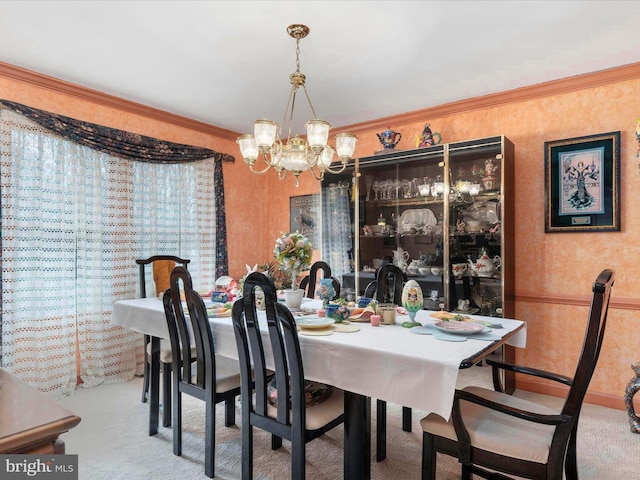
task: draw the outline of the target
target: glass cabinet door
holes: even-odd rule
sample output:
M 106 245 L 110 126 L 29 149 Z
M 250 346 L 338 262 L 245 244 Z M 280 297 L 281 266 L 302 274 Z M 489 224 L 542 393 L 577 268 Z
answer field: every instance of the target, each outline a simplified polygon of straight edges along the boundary
M 483 141 L 461 142 L 448 145 L 448 161 L 447 170 L 449 190 L 448 201 L 449 237 L 446 254 L 450 264 L 447 311 L 462 311 L 490 316 L 503 316 L 503 258 L 504 248 L 503 221 L 504 157 L 501 136 Z
M 408 278 L 414 278 L 422 287 L 427 308 L 436 308 L 444 298 L 444 286 L 442 274 L 444 262 L 444 252 L 443 235 L 445 227 L 444 212 L 444 148 L 440 146 L 434 148 L 410 150 L 378 155 L 361 159 L 357 164 L 358 195 L 357 202 L 358 223 L 357 227 L 355 269 L 353 283 L 359 294 L 363 294 L 367 285 L 375 279 L 375 272 L 386 263 L 394 263 L 402 269 Z

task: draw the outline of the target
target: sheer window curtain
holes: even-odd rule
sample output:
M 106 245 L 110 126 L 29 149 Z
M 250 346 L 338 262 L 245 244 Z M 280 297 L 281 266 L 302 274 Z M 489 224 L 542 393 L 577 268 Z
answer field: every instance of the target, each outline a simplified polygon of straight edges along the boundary
M 134 259 L 154 254 L 169 253 L 196 260 L 190 267 L 196 285 L 211 286 L 215 280 L 216 230 L 214 189 L 214 159 L 182 164 L 137 162 L 103 153 L 64 139 L 13 111 L 3 108 L 0 112 L 0 186 L 2 194 L 2 279 L 1 358 L 2 366 L 45 393 L 55 397 L 71 393 L 76 385 L 76 351 L 80 359 L 80 374 L 85 386 L 128 379 L 141 370 L 143 360 L 142 335 L 110 324 L 111 310 L 113 301 L 136 297 L 138 272 Z

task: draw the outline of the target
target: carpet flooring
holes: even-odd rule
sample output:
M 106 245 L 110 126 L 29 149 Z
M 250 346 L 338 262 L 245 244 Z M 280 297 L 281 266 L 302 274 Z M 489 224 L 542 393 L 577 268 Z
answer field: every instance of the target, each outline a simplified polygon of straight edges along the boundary
M 159 427 L 159 433 L 151 438 L 147 435 L 148 405 L 140 402 L 141 379 L 137 378 L 128 382 L 108 384 L 86 389 L 80 388 L 71 396 L 58 401 L 83 419 L 78 426 L 62 436 L 68 454 L 79 454 L 79 480 L 169 480 L 204 479 L 204 404 L 185 395 L 183 419 L 183 453 L 180 458 L 172 454 L 172 432 L 170 428 Z M 578 456 L 580 479 L 592 480 L 640 478 L 640 435 L 631 433 L 626 412 L 585 404 L 579 425 Z M 419 421 L 425 413 L 413 410 L 413 433 L 401 431 L 401 407 L 388 403 L 387 460 L 375 462 L 375 434 L 372 439 L 371 479 L 384 480 L 416 480 L 420 478 L 421 448 L 422 440 Z M 307 480 L 337 480 L 343 477 L 343 463 L 342 456 L 343 430 L 341 425 L 328 434 L 307 444 Z M 240 480 L 241 434 L 239 426 L 223 427 L 223 408 L 216 408 L 216 478 L 227 480 Z M 270 450 L 270 436 L 255 428 L 255 459 L 254 480 L 278 480 L 290 478 L 290 449 L 287 441 L 279 451 Z M 490 368 L 477 366 L 460 372 L 459 387 L 469 384 L 489 385 Z M 455 480 L 460 478 L 459 467 L 455 459 L 438 454 L 438 480 Z M 525 392 L 516 392 L 519 396 L 539 400 L 549 405 L 558 404 L 558 399 Z M 372 430 L 375 430 L 375 401 L 372 401 Z M 235 422 L 240 423 L 239 402 Z

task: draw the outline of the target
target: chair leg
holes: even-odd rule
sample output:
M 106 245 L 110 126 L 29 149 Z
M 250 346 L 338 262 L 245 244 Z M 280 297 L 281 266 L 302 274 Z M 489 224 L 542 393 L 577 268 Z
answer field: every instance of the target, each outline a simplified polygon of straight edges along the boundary
M 173 451 L 175 456 L 181 456 L 182 444 L 181 414 L 181 394 L 178 390 L 178 384 L 176 381 L 173 390 L 174 395 L 173 400 L 173 418 L 172 422 L 173 432 Z
M 472 469 L 471 465 L 464 465 L 463 463 L 462 467 L 461 476 L 461 480 L 471 480 L 472 478 Z
M 282 438 L 273 434 L 271 436 L 271 446 L 272 450 L 276 450 L 282 447 L 282 442 L 283 444 Z
M 291 441 L 291 463 L 292 461 L 291 470 L 291 479 L 298 479 L 302 480 L 305 479 L 305 444 L 304 439 L 299 439 L 300 441 Z
M 224 422 L 225 427 L 229 427 L 235 424 L 235 397 L 230 397 L 225 400 L 225 424 Z
M 577 422 L 570 437 L 566 453 L 565 462 L 565 475 L 567 480 L 578 480 L 578 475 L 576 453 L 576 446 L 577 426 Z
M 383 461 L 386 457 L 386 408 L 387 406 L 385 401 L 377 400 L 376 407 L 376 461 L 378 462 Z
M 253 480 L 253 428 L 249 423 L 248 416 L 248 412 L 245 419 L 244 409 L 243 408 L 242 431 L 241 441 L 242 443 L 241 470 L 242 480 Z
M 411 432 L 412 430 L 412 409 L 408 407 L 403 407 L 402 412 L 402 430 L 406 432 Z
M 147 397 L 149 389 L 150 365 L 148 355 L 145 348 L 144 362 L 143 379 L 142 396 L 141 400 L 143 404 L 147 402 Z
M 215 406 L 213 398 L 206 398 L 205 415 L 205 475 L 210 478 L 213 478 L 215 474 Z
M 425 432 L 423 434 L 422 461 L 421 474 L 421 480 L 435 480 L 436 466 L 436 453 L 434 436 Z
M 172 412 L 171 403 L 172 405 L 171 398 L 172 393 L 171 386 L 172 368 L 170 363 L 162 363 L 162 372 L 163 370 L 162 381 L 163 385 L 162 387 L 163 409 L 163 421 L 162 423 L 163 427 L 171 427 L 171 418 Z

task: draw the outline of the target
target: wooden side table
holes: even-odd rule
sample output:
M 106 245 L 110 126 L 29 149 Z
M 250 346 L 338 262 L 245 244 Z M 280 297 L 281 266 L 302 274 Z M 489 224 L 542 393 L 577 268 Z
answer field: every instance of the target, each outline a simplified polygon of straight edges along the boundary
M 65 454 L 64 442 L 57 437 L 75 427 L 82 419 L 51 399 L 4 370 L 0 368 L 0 454 Z

